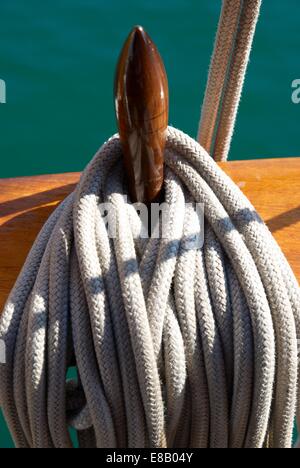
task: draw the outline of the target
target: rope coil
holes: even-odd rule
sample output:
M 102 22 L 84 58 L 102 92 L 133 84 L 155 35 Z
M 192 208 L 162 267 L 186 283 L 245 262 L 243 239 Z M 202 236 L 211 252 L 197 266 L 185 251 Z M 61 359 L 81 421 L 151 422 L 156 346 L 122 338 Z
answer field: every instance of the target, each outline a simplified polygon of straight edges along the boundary
M 118 136 L 111 138 L 99 151 L 83 173 L 78 187 L 54 212 L 38 236 L 0 318 L 0 337 L 6 344 L 6 364 L 0 364 L 0 403 L 17 447 L 72 447 L 68 427 L 76 427 L 80 447 L 212 447 L 291 447 L 294 418 L 298 407 L 299 357 L 297 353 L 297 339 L 300 335 L 300 295 L 297 281 L 277 244 L 249 201 L 216 164 L 199 144 L 178 130 L 169 127 L 166 150 L 165 200 L 170 206 L 166 238 L 137 239 L 135 234 L 140 228 L 140 217 L 124 199 L 127 190 L 123 177 L 121 148 Z M 205 208 L 205 241 L 202 249 L 189 248 L 189 240 L 200 228 L 195 203 L 203 203 Z M 117 234 L 112 240 L 99 210 L 99 204 L 108 202 L 115 207 Z M 75 363 L 79 377 L 71 382 L 66 379 L 67 369 Z

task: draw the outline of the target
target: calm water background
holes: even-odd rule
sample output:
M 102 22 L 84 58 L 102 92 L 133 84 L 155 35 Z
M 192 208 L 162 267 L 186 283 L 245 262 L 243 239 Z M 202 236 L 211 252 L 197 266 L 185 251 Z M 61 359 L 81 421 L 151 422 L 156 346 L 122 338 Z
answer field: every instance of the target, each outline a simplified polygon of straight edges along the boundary
M 121 45 L 133 25 L 142 23 L 157 44 L 165 62 L 170 84 L 170 123 L 195 137 L 221 1 L 214 0 L 129 0 L 125 1 L 109 0 L 0 0 L 0 79 L 5 79 L 7 86 L 7 105 L 0 105 L 0 177 L 6 177 L 82 170 L 101 143 L 116 131 L 112 93 L 114 70 Z M 300 0 L 264 0 L 231 153 L 231 159 L 300 156 L 299 120 L 300 106 L 291 102 L 291 82 L 300 76 Z M 0 447 L 10 447 L 11 443 L 0 413 Z

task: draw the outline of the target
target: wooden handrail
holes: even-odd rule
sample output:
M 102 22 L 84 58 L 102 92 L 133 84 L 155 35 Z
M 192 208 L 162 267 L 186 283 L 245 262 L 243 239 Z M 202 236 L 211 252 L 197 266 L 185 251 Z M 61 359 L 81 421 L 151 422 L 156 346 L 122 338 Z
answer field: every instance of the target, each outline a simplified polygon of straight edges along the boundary
M 0 311 L 3 306 L 39 230 L 50 214 L 60 201 L 73 190 L 79 178 L 79 173 L 64 174 L 7 179 L 0 179 Z M 248 197 L 266 222 L 286 255 L 299 281 L 300 275 L 300 157 L 289 159 L 257 160 L 219 163 L 226 173 L 234 180 Z

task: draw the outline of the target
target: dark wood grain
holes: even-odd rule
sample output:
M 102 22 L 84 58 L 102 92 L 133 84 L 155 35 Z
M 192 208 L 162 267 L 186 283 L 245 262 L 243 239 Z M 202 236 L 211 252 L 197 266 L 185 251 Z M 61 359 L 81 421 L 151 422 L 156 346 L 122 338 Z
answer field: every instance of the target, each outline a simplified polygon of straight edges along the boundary
M 123 149 L 129 191 L 133 200 L 148 203 L 154 201 L 159 195 L 163 182 L 163 157 L 168 121 L 168 87 L 167 78 L 163 62 L 156 47 L 146 32 L 140 27 L 135 27 L 126 41 L 120 56 L 116 72 L 115 83 L 115 103 L 118 126 Z

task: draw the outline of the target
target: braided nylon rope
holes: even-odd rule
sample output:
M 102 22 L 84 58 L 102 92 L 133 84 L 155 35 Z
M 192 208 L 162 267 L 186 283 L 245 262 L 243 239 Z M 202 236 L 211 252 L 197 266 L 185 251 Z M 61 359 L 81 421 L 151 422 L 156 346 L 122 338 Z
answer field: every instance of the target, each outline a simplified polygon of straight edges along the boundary
M 118 136 L 114 136 L 102 147 L 84 172 L 76 189 L 54 212 L 38 236 L 0 318 L 0 337 L 6 345 L 6 364 L 0 364 L 0 403 L 17 447 L 72 447 L 69 426 L 76 428 L 80 447 L 212 447 L 291 447 L 293 424 L 297 409 L 298 369 L 297 342 L 300 332 L 300 296 L 297 281 L 274 239 L 247 199 L 199 144 L 178 130 L 169 127 L 165 155 L 165 198 L 170 207 L 167 225 L 167 237 L 144 239 L 134 235 L 141 225 L 139 215 L 123 198 L 127 191 L 123 178 L 121 146 Z M 195 203 L 203 203 L 205 211 L 205 239 L 203 248 L 191 248 L 190 240 L 200 229 Z M 108 201 L 115 209 L 117 235 L 112 239 L 98 207 Z M 78 378 L 70 381 L 65 377 L 70 366 L 76 366 Z
M 198 134 L 198 141 L 211 155 L 216 161 L 227 160 L 229 152 L 244 82 L 254 36 L 261 6 L 263 0 L 223 0 L 221 14 L 212 57 L 204 100 L 202 108 Z

